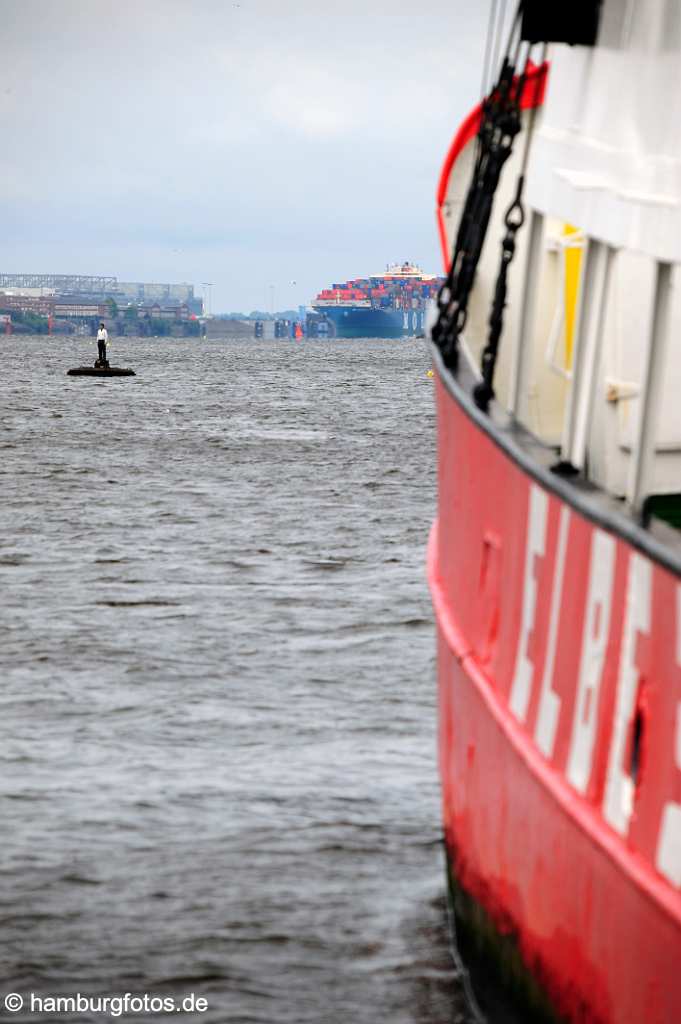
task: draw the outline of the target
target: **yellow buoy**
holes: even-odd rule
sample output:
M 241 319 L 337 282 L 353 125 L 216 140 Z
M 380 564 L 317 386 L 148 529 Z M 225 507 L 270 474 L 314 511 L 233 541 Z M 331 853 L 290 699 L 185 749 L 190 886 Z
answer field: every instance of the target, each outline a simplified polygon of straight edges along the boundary
M 427 372 L 426 376 L 430 378 L 432 378 L 434 375 L 434 371 L 431 369 L 430 368 Z

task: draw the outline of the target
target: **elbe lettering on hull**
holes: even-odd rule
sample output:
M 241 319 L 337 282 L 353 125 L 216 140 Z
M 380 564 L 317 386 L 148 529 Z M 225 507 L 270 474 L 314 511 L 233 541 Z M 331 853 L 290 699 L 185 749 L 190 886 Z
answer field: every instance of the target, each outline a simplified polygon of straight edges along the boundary
M 677 773 L 671 777 L 662 770 L 666 785 L 674 788 L 668 797 L 681 796 L 681 585 L 674 584 L 674 614 L 676 679 L 668 679 L 668 663 L 660 659 L 652 632 L 652 606 L 657 578 L 659 601 L 667 598 L 670 580 L 648 557 L 617 542 L 615 537 L 589 523 L 589 572 L 585 584 L 577 571 L 570 572 L 573 521 L 571 511 L 532 482 L 529 487 L 522 602 L 514 666 L 509 695 L 509 708 L 517 720 L 531 729 L 536 746 L 550 762 L 564 763 L 565 778 L 576 792 L 586 799 L 595 784 L 603 820 L 624 839 L 629 835 L 648 757 L 669 758 Z M 647 814 L 655 822 L 653 846 L 657 870 L 677 887 L 681 887 L 681 801 L 669 798 L 658 808 L 649 804 Z M 651 740 L 647 693 L 676 686 L 673 745 L 667 750 Z M 559 645 L 568 643 L 575 630 L 574 608 L 584 604 L 578 667 L 573 679 L 565 670 L 556 678 L 561 659 Z M 604 705 L 603 690 L 608 656 L 616 660 L 616 667 L 608 675 L 610 696 Z M 603 737 L 600 774 L 595 775 L 594 754 L 599 731 Z M 626 579 L 624 598 L 614 603 L 617 562 L 620 579 Z M 557 757 L 561 735 L 563 754 Z M 539 601 L 548 612 L 539 614 Z M 654 710 L 659 714 L 662 707 L 658 700 Z M 547 571 L 552 575 L 546 588 Z

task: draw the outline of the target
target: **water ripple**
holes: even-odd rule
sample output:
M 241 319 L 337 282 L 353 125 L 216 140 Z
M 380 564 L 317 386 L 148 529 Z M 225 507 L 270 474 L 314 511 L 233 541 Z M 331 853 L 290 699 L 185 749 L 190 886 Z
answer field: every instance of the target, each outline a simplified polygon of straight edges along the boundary
M 437 776 L 432 617 L 423 571 L 425 543 L 434 506 L 433 407 L 423 342 L 211 342 L 119 339 L 112 357 L 139 375 L 116 386 L 65 377 L 65 370 L 90 358 L 88 340 L 4 338 L 0 534 L 2 717 L 1 975 L 7 990 L 56 994 L 160 991 L 208 998 L 205 1022 L 352 1024 L 464 1021 L 460 990 L 447 949 Z

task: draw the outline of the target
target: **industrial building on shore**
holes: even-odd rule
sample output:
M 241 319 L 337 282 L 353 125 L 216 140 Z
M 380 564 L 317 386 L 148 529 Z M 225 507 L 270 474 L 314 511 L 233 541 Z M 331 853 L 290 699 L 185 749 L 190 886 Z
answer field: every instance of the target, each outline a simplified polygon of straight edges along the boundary
M 161 334 L 192 335 L 201 333 L 200 319 L 203 315 L 203 300 L 194 294 L 194 286 L 186 283 L 121 282 L 115 277 L 100 277 L 76 275 L 0 274 L 0 312 L 6 333 L 19 332 L 64 333 L 92 333 L 102 319 L 114 334 Z

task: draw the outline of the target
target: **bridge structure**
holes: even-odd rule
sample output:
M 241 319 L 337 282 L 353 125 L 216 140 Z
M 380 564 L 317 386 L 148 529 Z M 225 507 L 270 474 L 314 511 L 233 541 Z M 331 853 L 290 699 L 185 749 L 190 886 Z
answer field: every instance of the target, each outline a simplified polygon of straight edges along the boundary
M 53 289 L 59 293 L 70 294 L 99 294 L 114 293 L 118 291 L 118 282 L 116 277 L 111 277 L 74 275 L 34 274 L 0 274 L 0 290 L 8 288 L 38 288 Z

